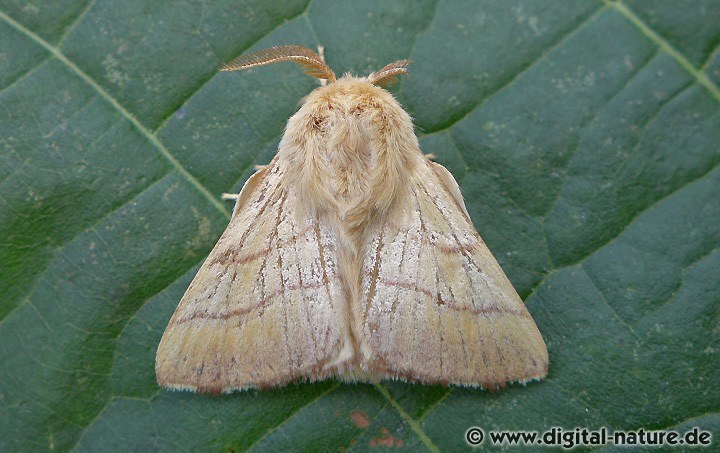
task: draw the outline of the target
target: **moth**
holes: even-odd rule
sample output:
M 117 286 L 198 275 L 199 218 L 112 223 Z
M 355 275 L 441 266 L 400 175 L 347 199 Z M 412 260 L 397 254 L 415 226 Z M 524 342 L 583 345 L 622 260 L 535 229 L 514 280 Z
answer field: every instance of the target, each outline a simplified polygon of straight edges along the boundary
M 308 95 L 288 122 L 275 157 L 246 181 L 237 199 L 229 225 L 185 292 L 162 337 L 156 356 L 156 377 L 162 387 L 208 393 L 226 393 L 238 390 L 280 386 L 293 381 L 333 378 L 353 382 L 373 382 L 388 378 L 427 384 L 448 384 L 495 389 L 508 383 L 544 379 L 549 359 L 545 343 L 522 300 L 473 226 L 458 185 L 450 172 L 422 153 L 409 115 L 383 86 L 408 71 L 409 60 L 396 61 L 363 78 L 347 74 L 338 79 L 318 53 L 301 46 L 279 46 L 238 57 L 220 69 L 232 71 L 291 60 L 324 83 Z

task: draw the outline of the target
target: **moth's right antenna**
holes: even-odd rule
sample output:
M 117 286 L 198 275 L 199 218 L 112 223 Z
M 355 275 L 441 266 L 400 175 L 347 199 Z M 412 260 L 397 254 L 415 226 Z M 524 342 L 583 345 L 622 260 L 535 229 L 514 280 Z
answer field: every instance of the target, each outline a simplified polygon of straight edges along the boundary
M 332 83 L 336 80 L 335 74 L 317 53 L 310 49 L 302 46 L 292 45 L 277 46 L 240 56 L 221 66 L 220 71 L 230 71 L 241 70 L 259 66 L 267 65 L 284 61 L 293 61 L 305 68 L 305 73 L 316 78 L 327 80 Z
M 397 76 L 409 73 L 408 72 L 407 65 L 408 67 L 412 60 L 400 60 L 389 64 L 379 70 L 372 73 L 368 76 L 368 82 L 378 86 L 386 86 L 392 84 L 397 80 Z

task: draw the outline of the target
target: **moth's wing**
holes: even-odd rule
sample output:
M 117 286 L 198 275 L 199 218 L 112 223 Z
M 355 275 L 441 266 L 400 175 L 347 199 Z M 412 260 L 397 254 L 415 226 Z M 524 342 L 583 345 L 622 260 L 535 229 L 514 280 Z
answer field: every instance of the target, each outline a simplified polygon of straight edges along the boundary
M 282 384 L 300 377 L 319 379 L 333 373 L 341 365 L 337 361 L 343 346 L 350 347 L 339 323 L 342 299 L 335 256 L 334 234 L 326 223 L 314 218 L 298 207 L 298 200 L 293 190 L 285 190 L 283 169 L 277 159 L 270 166 L 254 175 L 243 188 L 230 223 L 182 298 L 163 336 L 157 351 L 156 368 L 158 383 L 164 387 L 214 393 L 254 387 L 267 387 Z
M 368 235 L 363 267 L 363 293 L 360 303 L 359 341 L 361 346 L 363 369 L 372 376 L 398 378 L 427 383 L 453 384 L 493 388 L 508 382 L 542 379 L 546 374 L 548 361 L 546 345 L 527 309 L 469 219 L 458 186 L 451 174 L 440 165 L 427 162 L 409 183 L 411 188 L 407 203 L 402 212 L 379 223 Z
M 459 186 L 450 172 L 442 165 L 434 162 L 430 162 L 431 167 L 437 176 L 440 182 L 457 203 L 467 218 L 470 218 L 463 198 Z

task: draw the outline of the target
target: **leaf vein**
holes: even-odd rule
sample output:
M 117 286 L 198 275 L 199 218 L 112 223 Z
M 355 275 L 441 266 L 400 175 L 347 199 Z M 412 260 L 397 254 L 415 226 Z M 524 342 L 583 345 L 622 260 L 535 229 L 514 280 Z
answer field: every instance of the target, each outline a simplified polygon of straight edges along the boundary
M 605 295 L 600 288 L 595 280 L 585 267 L 581 265 L 580 266 L 586 275 L 588 279 L 599 295 L 604 304 L 608 307 L 613 317 L 632 334 L 639 343 L 642 343 L 642 340 L 633 327 L 624 321 L 619 315 L 615 309 L 609 302 Z
M 389 401 L 389 403 L 393 406 L 408 425 L 415 433 L 428 450 L 432 452 L 439 452 L 438 448 L 432 441 L 424 431 L 418 422 L 412 418 L 396 400 L 392 396 L 386 388 L 380 383 L 373 384 L 378 392 Z
M 293 419 L 296 416 L 304 409 L 328 395 L 334 391 L 341 385 L 337 382 L 313 399 L 306 404 L 298 408 L 294 411 L 286 418 L 274 427 L 270 428 L 261 436 L 254 441 L 246 450 L 247 451 L 251 450 L 258 445 L 271 434 Z
M 90 10 L 95 4 L 96 0 L 89 0 L 86 5 L 84 9 L 76 17 L 72 22 L 64 31 L 62 35 L 58 41 L 56 47 L 60 48 L 69 35 L 75 30 L 85 17 Z
M 162 118 L 158 126 L 152 131 L 156 136 L 168 123 L 172 118 L 175 112 L 179 107 L 184 105 L 193 97 L 197 94 L 220 73 L 216 71 L 204 80 L 200 81 L 199 85 L 187 96 L 180 102 L 176 104 L 166 116 Z M 304 10 L 300 13 L 298 15 L 285 18 L 276 26 L 243 49 L 232 58 L 229 61 L 236 57 L 241 55 L 286 24 L 286 23 L 304 15 L 306 15 L 312 0 L 310 0 Z
M 27 71 L 19 76 L 14 80 L 0 90 L 0 96 L 7 91 L 20 83 L 24 80 L 28 78 L 51 59 L 53 57 L 49 55 L 42 60 L 36 65 L 31 68 Z
M 6 320 L 21 307 L 30 301 L 33 294 L 43 280 L 47 271 L 52 265 L 56 258 L 60 255 L 61 251 L 83 234 L 95 230 L 98 225 L 114 214 L 118 212 L 134 202 L 150 189 L 172 174 L 172 170 L 151 182 L 144 188 L 119 206 L 98 219 L 89 226 L 76 234 L 70 239 L 59 246 L 54 256 L 48 261 L 48 265 L 39 273 L 32 287 L 28 291 L 22 302 L 6 313 L 0 321 L 0 328 Z
M 0 17 L 11 26 L 47 50 L 59 61 L 79 77 L 117 110 L 124 117 L 133 124 L 136 128 L 173 166 L 187 180 L 220 212 L 229 219 L 230 213 L 217 197 L 213 196 L 169 151 L 162 143 L 155 134 L 147 128 L 115 98 L 110 94 L 97 82 L 63 54 L 60 49 L 52 45 L 2 11 L 0 11 Z
M 626 5 L 619 1 L 602 0 L 606 7 L 611 7 L 615 9 L 642 32 L 646 36 L 673 58 L 695 78 L 697 82 L 706 88 L 716 100 L 720 101 L 720 90 L 712 81 L 705 72 L 694 67 L 684 55 L 678 51 L 641 19 Z
M 428 132 L 427 135 L 431 135 L 437 133 L 450 129 L 476 111 L 483 107 L 486 102 L 510 87 L 538 64 L 542 62 L 546 57 L 564 44 L 569 39 L 580 31 L 587 25 L 593 21 L 608 9 L 608 6 L 603 6 L 584 19 L 572 30 L 567 33 L 555 43 L 543 50 L 537 58 L 529 63 L 513 76 L 505 83 L 481 99 L 472 107 L 458 118 L 438 129 Z
M 557 195 L 543 217 L 543 222 L 554 209 L 562 196 L 563 190 L 567 183 L 568 173 L 570 171 L 572 163 L 582 142 L 583 135 L 588 128 L 597 122 L 601 110 L 606 107 L 630 85 L 637 77 L 657 56 L 657 51 L 641 65 L 628 79 L 625 84 L 604 103 L 602 108 L 598 108 L 592 120 L 583 125 L 581 129 L 578 133 L 578 138 L 565 167 L 563 174 L 563 179 L 558 190 Z M 659 106 L 658 111 L 659 112 L 671 98 Z M 646 121 L 644 130 L 647 130 L 648 123 Z M 649 122 L 656 118 L 657 114 L 649 120 Z
M 686 188 L 701 181 L 710 176 L 710 174 L 720 166 L 720 161 L 710 168 L 703 174 L 689 181 L 685 184 L 675 189 L 656 200 L 651 204 L 639 211 L 635 215 L 616 236 L 581 258 L 574 262 L 553 269 L 543 276 L 524 300 L 527 303 L 545 283 L 551 276 L 558 272 L 581 264 L 588 259 L 593 256 L 601 250 L 618 240 L 623 233 L 635 223 L 640 216 L 674 195 Z

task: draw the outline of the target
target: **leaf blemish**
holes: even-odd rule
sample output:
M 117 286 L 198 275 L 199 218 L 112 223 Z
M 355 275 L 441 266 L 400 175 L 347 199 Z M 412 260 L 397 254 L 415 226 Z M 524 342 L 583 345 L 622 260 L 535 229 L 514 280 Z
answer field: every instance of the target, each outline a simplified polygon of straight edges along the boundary
M 367 414 L 361 411 L 353 411 L 350 415 L 350 417 L 355 425 L 355 426 L 359 428 L 364 429 L 370 426 L 371 422 Z
M 369 443 L 370 447 L 382 446 L 383 447 L 402 447 L 404 444 L 404 440 L 396 438 L 391 434 L 387 428 L 383 427 L 381 430 L 381 436 L 373 438 Z

